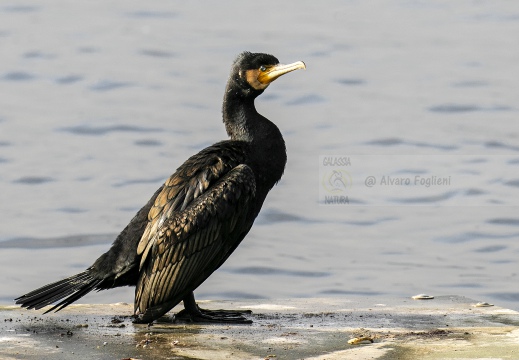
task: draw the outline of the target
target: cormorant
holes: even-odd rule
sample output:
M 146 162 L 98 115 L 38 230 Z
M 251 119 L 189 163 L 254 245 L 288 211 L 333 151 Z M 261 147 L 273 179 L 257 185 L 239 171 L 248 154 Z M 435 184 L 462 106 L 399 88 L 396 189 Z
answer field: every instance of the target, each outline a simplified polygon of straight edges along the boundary
M 286 162 L 286 150 L 283 138 L 277 126 L 256 111 L 254 101 L 275 79 L 289 72 L 307 67 L 301 61 L 286 65 L 280 64 L 277 58 L 268 54 L 243 52 L 234 61 L 226 87 L 223 104 L 223 121 L 230 139 L 209 146 L 187 160 L 155 193 L 118 236 L 109 250 L 84 271 L 68 278 L 44 286 L 15 299 L 17 304 L 30 309 L 37 309 L 58 302 L 46 312 L 62 309 L 93 290 L 102 290 L 122 286 L 136 286 L 134 307 L 135 323 L 149 323 L 162 316 L 183 300 L 185 310 L 180 311 L 195 321 L 251 323 L 241 313 L 222 310 L 212 311 L 199 308 L 195 301 L 193 291 L 224 263 L 250 230 L 270 189 L 281 179 Z

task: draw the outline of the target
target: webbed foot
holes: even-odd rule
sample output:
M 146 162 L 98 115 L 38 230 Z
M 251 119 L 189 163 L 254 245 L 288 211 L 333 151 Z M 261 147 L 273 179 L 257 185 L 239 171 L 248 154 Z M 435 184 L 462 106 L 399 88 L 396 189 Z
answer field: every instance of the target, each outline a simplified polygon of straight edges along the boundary
M 251 324 L 252 320 L 246 318 L 243 314 L 252 314 L 252 310 L 210 310 L 202 309 L 196 304 L 193 293 L 191 293 L 183 300 L 185 308 L 175 315 L 175 320 L 180 320 L 196 322 L 223 323 L 246 324 Z

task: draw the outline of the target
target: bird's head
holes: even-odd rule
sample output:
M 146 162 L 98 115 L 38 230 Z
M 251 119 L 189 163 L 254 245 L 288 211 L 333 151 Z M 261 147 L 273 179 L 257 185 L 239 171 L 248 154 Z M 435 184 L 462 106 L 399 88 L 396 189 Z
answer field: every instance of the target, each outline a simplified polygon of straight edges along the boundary
M 305 64 L 301 61 L 296 62 L 289 64 L 280 64 L 277 58 L 269 54 L 259 53 L 243 52 L 238 56 L 233 64 L 231 71 L 231 76 L 230 80 L 243 91 L 248 94 L 255 93 L 256 96 L 265 90 L 269 84 L 279 77 L 289 72 L 300 69 L 306 69 Z

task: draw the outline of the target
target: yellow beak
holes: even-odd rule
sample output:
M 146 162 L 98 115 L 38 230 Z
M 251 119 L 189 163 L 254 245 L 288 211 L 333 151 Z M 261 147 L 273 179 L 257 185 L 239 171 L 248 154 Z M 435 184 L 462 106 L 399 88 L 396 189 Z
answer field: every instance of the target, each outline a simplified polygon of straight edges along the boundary
M 279 77 L 287 73 L 300 69 L 306 69 L 306 65 L 302 61 L 298 61 L 290 64 L 280 64 L 268 67 L 265 71 L 260 72 L 257 79 L 260 83 L 265 85 L 270 83 Z

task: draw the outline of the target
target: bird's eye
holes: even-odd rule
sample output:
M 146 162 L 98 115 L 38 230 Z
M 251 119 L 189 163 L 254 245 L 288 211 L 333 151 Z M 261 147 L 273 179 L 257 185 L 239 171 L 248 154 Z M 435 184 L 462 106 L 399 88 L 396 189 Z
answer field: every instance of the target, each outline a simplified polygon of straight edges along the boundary
M 266 71 L 266 66 L 262 65 L 263 66 L 260 66 L 259 70 L 263 72 Z

